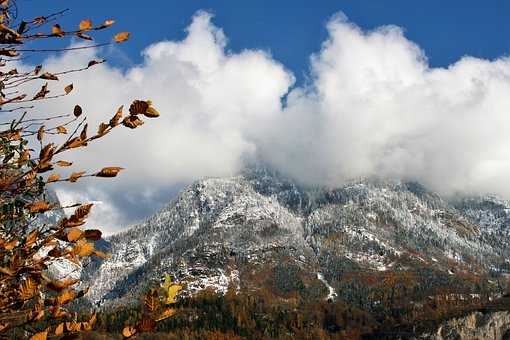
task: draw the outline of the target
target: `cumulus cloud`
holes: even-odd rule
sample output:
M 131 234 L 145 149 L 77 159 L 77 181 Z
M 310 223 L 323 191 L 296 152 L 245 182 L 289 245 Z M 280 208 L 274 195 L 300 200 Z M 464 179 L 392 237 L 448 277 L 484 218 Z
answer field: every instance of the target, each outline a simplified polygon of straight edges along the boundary
M 423 50 L 406 38 L 400 28 L 388 25 L 366 33 L 339 14 L 328 22 L 329 38 L 310 60 L 310 81 L 296 88 L 293 74 L 266 51 L 246 50 L 236 53 L 228 51 L 226 38 L 221 29 L 213 25 L 210 13 L 200 12 L 194 16 L 183 40 L 157 42 L 143 51 L 143 63 L 124 72 L 109 65 L 100 65 L 93 71 L 68 76 L 66 80 L 74 82 L 77 92 L 61 101 L 49 101 L 40 108 L 45 112 L 64 112 L 79 102 L 90 115 L 90 126 L 109 119 L 119 105 L 136 98 L 153 100 L 162 116 L 133 131 L 118 131 L 99 143 L 77 153 L 77 163 L 89 168 L 120 164 L 128 169 L 114 181 L 84 181 L 78 185 L 58 187 L 58 192 L 62 200 L 100 200 L 93 220 L 111 231 L 152 212 L 168 200 L 183 184 L 204 176 L 226 176 L 236 173 L 243 166 L 243 158 L 256 157 L 306 184 L 338 186 L 353 178 L 369 176 L 386 176 L 417 180 L 445 194 L 492 192 L 510 198 L 510 149 L 510 59 L 502 58 L 492 61 L 465 57 L 447 68 L 430 68 Z M 96 50 L 51 57 L 45 64 L 48 70 L 80 66 L 95 56 Z

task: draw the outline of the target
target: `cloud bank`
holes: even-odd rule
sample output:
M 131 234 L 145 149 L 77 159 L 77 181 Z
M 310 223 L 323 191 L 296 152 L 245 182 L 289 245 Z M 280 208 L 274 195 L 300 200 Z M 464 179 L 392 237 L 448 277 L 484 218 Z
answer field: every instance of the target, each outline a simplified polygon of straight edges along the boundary
M 236 173 L 247 157 L 256 157 L 306 184 L 338 186 L 353 178 L 369 176 L 389 176 L 418 181 L 444 194 L 495 193 L 510 199 L 510 109 L 510 59 L 504 57 L 492 61 L 465 57 L 447 68 L 430 68 L 423 50 L 406 38 L 400 28 L 388 25 L 366 33 L 340 14 L 331 19 L 327 25 L 329 36 L 318 53 L 311 56 L 309 83 L 295 87 L 293 74 L 266 51 L 246 50 L 236 53 L 228 51 L 226 38 L 222 30 L 212 24 L 210 13 L 200 12 L 194 16 L 183 40 L 157 42 L 143 51 L 144 63 L 124 72 L 107 65 L 100 65 L 93 71 L 67 77 L 66 81 L 73 82 L 77 91 L 63 100 L 45 103 L 42 109 L 49 112 L 67 112 L 77 102 L 90 114 L 90 125 L 109 119 L 119 105 L 134 99 L 152 99 L 162 116 L 133 131 L 118 131 L 97 144 L 77 154 L 77 163 L 89 169 L 106 165 L 122 165 L 128 169 L 114 181 L 87 180 L 78 185 L 58 187 L 58 193 L 65 202 L 78 199 L 110 202 L 97 205 L 93 220 L 109 232 L 158 209 L 183 184 L 204 176 L 224 176 Z M 95 50 L 62 55 L 48 60 L 45 65 L 48 70 L 80 66 L 95 56 Z

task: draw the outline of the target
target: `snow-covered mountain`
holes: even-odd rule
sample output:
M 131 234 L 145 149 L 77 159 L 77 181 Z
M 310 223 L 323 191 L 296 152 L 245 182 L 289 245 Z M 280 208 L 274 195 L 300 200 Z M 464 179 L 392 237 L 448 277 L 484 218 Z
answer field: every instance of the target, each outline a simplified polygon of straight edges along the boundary
M 267 268 L 271 268 L 271 276 L 281 291 L 299 283 L 316 296 L 334 298 L 340 288 L 338 281 L 345 273 L 354 271 L 381 272 L 413 269 L 453 276 L 461 272 L 495 277 L 507 275 L 510 270 L 509 256 L 510 252 L 510 203 L 491 197 L 465 198 L 449 202 L 418 184 L 394 180 L 362 180 L 334 189 L 301 187 L 290 179 L 263 168 L 258 168 L 230 178 L 216 178 L 200 180 L 184 189 L 178 196 L 158 213 L 143 223 L 108 238 L 102 246 L 112 254 L 110 259 L 90 265 L 84 274 L 91 286 L 89 297 L 94 304 L 125 303 L 137 298 L 145 287 L 159 281 L 167 272 L 186 285 L 190 293 L 207 287 L 223 292 L 229 288 L 255 286 L 268 275 Z

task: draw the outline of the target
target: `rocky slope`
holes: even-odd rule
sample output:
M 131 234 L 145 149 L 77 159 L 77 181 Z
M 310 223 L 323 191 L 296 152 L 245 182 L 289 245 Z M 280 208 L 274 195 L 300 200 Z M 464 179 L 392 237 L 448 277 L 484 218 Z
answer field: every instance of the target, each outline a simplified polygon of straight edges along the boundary
M 337 189 L 303 188 L 292 181 L 266 169 L 255 169 L 231 178 L 203 179 L 187 187 L 166 207 L 143 223 L 108 238 L 102 247 L 112 253 L 111 259 L 89 265 L 84 275 L 92 286 L 89 298 L 96 306 L 132 301 L 146 285 L 159 281 L 168 272 L 187 285 L 187 290 L 191 292 L 209 287 L 219 291 L 257 285 L 261 278 L 269 280 L 281 291 L 298 288 L 318 297 L 333 298 L 343 289 L 339 281 L 343 275 L 354 271 L 379 272 L 414 270 L 425 276 L 434 274 L 444 284 L 460 273 L 489 276 L 488 287 L 509 273 L 510 238 L 509 234 L 510 212 L 508 203 L 492 197 L 466 198 L 450 202 L 414 183 L 376 179 L 354 182 Z

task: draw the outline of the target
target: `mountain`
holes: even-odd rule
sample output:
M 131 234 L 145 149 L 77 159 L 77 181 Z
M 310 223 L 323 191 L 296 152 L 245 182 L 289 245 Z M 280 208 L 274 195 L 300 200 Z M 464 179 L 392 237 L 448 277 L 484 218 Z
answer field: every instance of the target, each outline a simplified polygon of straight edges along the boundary
M 291 179 L 265 168 L 256 168 L 231 178 L 211 178 L 198 181 L 185 188 L 177 197 L 159 212 L 142 223 L 107 238 L 99 247 L 113 254 L 109 260 L 92 262 L 82 274 L 91 287 L 89 298 L 92 303 L 103 306 L 128 303 L 137 299 L 146 287 L 160 281 L 167 273 L 186 285 L 187 292 L 191 293 L 207 288 L 222 292 L 232 289 L 253 289 L 268 287 L 288 297 L 295 291 L 311 298 L 346 299 L 374 305 L 369 301 L 371 277 L 382 277 L 385 283 L 392 274 L 405 273 L 413 279 L 412 291 L 423 297 L 435 294 L 440 287 L 464 294 L 501 293 L 510 273 L 510 203 L 493 197 L 446 199 L 416 183 L 396 180 L 371 179 L 356 181 L 335 189 L 302 187 Z M 406 280 L 399 276 L 396 280 Z

